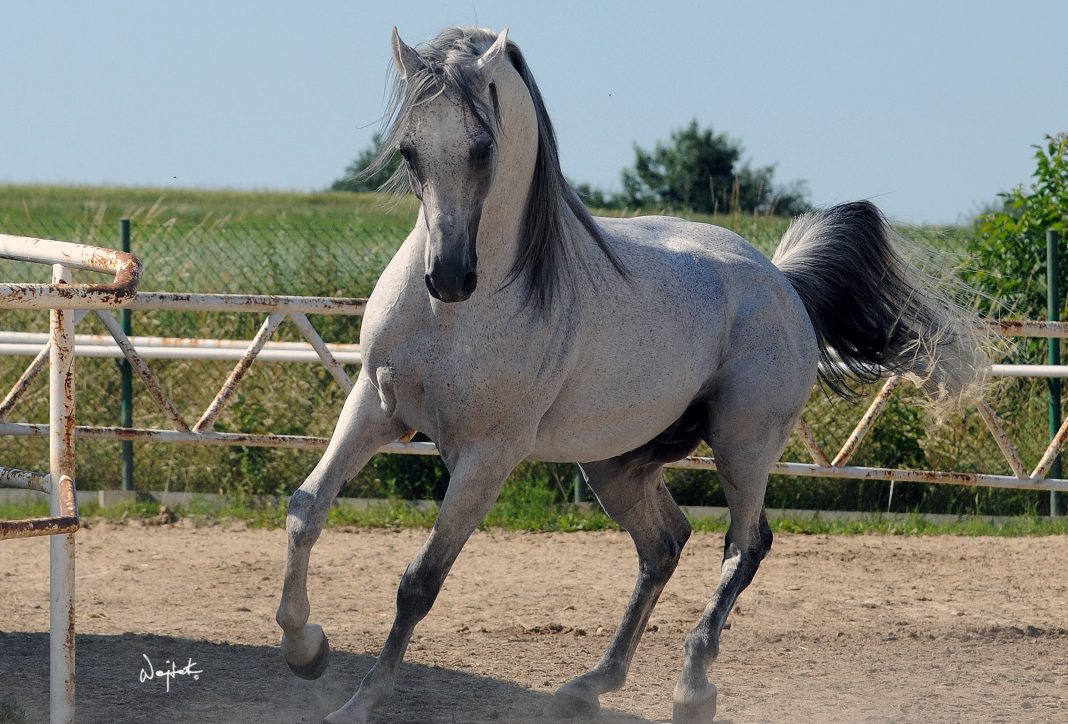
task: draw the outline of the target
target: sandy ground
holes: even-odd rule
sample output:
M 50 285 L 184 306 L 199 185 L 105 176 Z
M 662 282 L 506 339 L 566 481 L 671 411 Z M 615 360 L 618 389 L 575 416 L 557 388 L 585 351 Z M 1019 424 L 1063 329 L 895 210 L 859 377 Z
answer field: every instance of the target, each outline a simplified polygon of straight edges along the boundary
M 1068 538 L 834 537 L 781 535 L 732 617 L 712 679 L 720 687 L 718 719 L 738 722 L 851 721 L 1068 721 Z M 390 624 L 396 583 L 425 532 L 327 530 L 316 547 L 310 588 L 313 616 L 327 630 L 333 649 L 330 668 L 321 680 L 308 682 L 292 677 L 281 659 L 273 617 L 284 563 L 285 532 L 182 523 L 163 527 L 98 524 L 78 534 L 78 720 L 84 722 L 313 722 L 345 702 L 370 666 Z M 626 535 L 614 533 L 550 534 L 479 532 L 465 549 L 431 614 L 418 629 L 392 701 L 376 713 L 379 722 L 537 722 L 552 690 L 596 661 L 618 621 L 633 582 L 636 559 Z M 704 607 L 718 576 L 721 536 L 694 535 L 646 633 L 624 691 L 604 697 L 601 721 L 667 721 L 684 635 Z M 47 718 L 47 539 L 0 542 L 0 700 L 13 696 L 33 723 Z M 138 681 L 147 656 L 157 668 L 185 667 L 190 659 L 200 674 L 164 680 Z

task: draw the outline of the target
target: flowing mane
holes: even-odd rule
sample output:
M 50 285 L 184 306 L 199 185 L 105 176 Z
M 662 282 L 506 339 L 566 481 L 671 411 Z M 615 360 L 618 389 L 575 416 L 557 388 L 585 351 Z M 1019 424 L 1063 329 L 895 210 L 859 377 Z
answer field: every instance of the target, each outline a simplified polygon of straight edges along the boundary
M 566 219 L 569 210 L 620 275 L 628 276 L 623 264 L 607 243 L 600 229 L 565 178 L 560 165 L 557 142 L 552 124 L 535 81 L 518 46 L 509 40 L 507 44 L 507 57 L 524 82 L 534 105 L 538 128 L 538 149 L 532 182 L 521 225 L 521 251 L 515 260 L 506 285 L 521 280 L 527 301 L 548 312 L 559 287 L 575 285 L 574 269 L 577 265 L 592 283 L 594 276 L 574 248 L 582 240 Z M 491 103 L 487 103 L 476 86 L 471 64 L 497 39 L 497 33 L 483 29 L 450 27 L 416 50 L 426 66 L 403 81 L 397 74 L 385 116 L 386 131 L 378 153 L 365 172 L 368 176 L 384 168 L 395 152 L 414 107 L 442 93 L 454 93 L 496 142 L 501 122 L 495 86 L 490 84 Z M 411 181 L 403 164 L 384 185 L 384 189 L 400 192 L 409 191 Z

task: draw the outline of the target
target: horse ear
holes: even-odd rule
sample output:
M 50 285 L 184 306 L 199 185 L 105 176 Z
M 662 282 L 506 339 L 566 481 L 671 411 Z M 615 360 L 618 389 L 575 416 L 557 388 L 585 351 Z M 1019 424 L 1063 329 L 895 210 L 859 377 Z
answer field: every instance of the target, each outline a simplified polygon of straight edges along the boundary
M 475 67 L 483 86 L 488 85 L 498 65 L 505 54 L 509 29 L 506 27 L 498 36 L 494 43 L 479 57 L 475 64 Z
M 402 80 L 405 80 L 412 75 L 425 67 L 424 63 L 416 51 L 401 40 L 397 28 L 394 26 L 392 33 L 392 48 L 395 66 Z

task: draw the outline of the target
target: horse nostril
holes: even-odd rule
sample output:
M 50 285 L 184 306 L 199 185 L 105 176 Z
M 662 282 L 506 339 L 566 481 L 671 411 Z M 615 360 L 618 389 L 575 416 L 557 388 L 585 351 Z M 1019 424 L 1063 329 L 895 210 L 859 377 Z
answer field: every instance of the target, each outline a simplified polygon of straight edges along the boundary
M 462 285 L 462 290 L 467 297 L 474 292 L 477 285 L 477 273 L 472 271 L 465 274 Z
M 424 277 L 425 284 L 431 297 L 438 300 L 441 300 L 441 296 L 435 287 L 429 274 L 426 274 Z

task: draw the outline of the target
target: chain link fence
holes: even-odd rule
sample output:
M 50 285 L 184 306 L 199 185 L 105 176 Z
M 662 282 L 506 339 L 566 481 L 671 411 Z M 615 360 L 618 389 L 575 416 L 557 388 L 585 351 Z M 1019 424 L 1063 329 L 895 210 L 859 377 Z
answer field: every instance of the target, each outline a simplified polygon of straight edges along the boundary
M 203 223 L 189 226 L 167 223 L 132 225 L 131 249 L 145 264 L 140 291 L 154 291 L 368 297 L 377 278 L 408 232 L 399 228 L 303 224 L 240 225 Z M 247 447 L 188 446 L 157 443 L 136 444 L 134 479 L 138 488 L 206 492 L 286 493 L 299 485 L 320 455 L 314 452 Z M 216 424 L 216 430 L 329 436 L 345 395 L 321 365 L 257 361 Z M 169 311 L 137 311 L 132 314 L 133 335 L 147 336 L 251 340 L 266 315 L 255 313 L 202 313 Z M 197 421 L 236 363 L 228 361 L 150 359 L 149 364 L 186 421 Z M 117 359 L 78 357 L 78 419 L 80 425 L 118 425 L 120 405 L 119 368 Z M 121 480 L 119 442 L 81 440 L 77 447 L 80 490 L 114 487 Z M 95 224 L 60 224 L 26 221 L 4 232 L 118 248 L 120 231 Z M 0 442 L 5 464 L 31 469 L 47 469 L 47 439 L 2 437 Z M 324 315 L 309 317 L 326 342 L 355 343 L 359 339 L 360 317 Z M 170 429 L 171 424 L 140 382 L 134 379 L 134 427 Z M 47 386 L 42 375 L 8 418 L 12 421 L 47 420 Z M 0 328 L 11 331 L 47 332 L 48 315 L 42 312 L 5 310 Z M 51 273 L 48 266 L 0 260 L 0 279 L 45 282 Z M 0 359 L 0 386 L 5 394 L 29 362 L 28 356 Z M 388 495 L 394 492 L 370 471 L 350 487 L 349 495 Z M 108 335 L 102 324 L 90 313 L 77 327 L 77 333 Z M 277 341 L 304 341 L 299 332 L 286 321 L 272 338 Z M 75 272 L 75 281 L 99 281 L 91 272 Z M 347 366 L 347 372 L 354 378 L 359 366 Z
M 131 249 L 145 264 L 141 291 L 344 296 L 366 296 L 407 233 L 407 228 L 312 223 L 248 225 L 208 221 L 198 224 L 134 223 Z M 304 480 L 320 453 L 280 449 L 137 443 L 134 476 L 139 489 L 287 494 Z M 914 391 L 897 392 L 884 416 L 861 445 L 852 461 L 857 465 L 1012 474 L 976 411 L 955 415 L 936 427 Z M 343 404 L 343 392 L 321 365 L 257 361 L 216 425 L 216 430 L 328 436 Z M 1047 493 L 897 483 L 894 510 L 994 514 L 1039 513 L 1049 510 Z M 768 507 L 886 511 L 890 483 L 773 476 L 769 486 Z M 442 498 L 448 474 L 436 458 L 380 455 L 342 491 L 344 495 Z M 1045 447 L 1047 386 L 1041 380 L 1003 379 L 993 383 L 989 398 L 1027 463 L 1035 462 Z M 265 315 L 245 313 L 141 312 L 133 312 L 134 335 L 250 340 Z M 235 363 L 218 361 L 152 360 L 150 365 L 186 420 L 196 420 L 213 398 Z M 120 405 L 118 360 L 79 357 L 78 420 L 83 425 L 118 425 Z M 817 389 L 804 415 L 822 446 L 831 456 L 847 437 L 866 407 L 845 402 Z M 114 487 L 121 478 L 119 442 L 80 440 L 78 446 L 78 485 L 85 490 Z M 63 225 L 28 219 L 4 232 L 118 248 L 120 231 L 90 221 Z M 667 471 L 668 480 L 680 504 L 724 505 L 725 498 L 713 472 Z M 32 469 L 47 469 L 47 439 L 0 437 L 3 464 Z M 550 487 L 562 501 L 569 498 L 574 467 L 525 462 L 517 474 L 532 483 Z M 741 216 L 727 222 L 770 256 L 787 222 Z M 311 320 L 327 342 L 352 343 L 359 341 L 359 317 L 313 316 Z M 47 420 L 47 388 L 40 378 L 10 416 L 9 421 Z M 171 427 L 138 380 L 134 382 L 134 427 Z M 46 332 L 47 313 L 4 310 L 0 330 Z M 46 266 L 0 260 L 0 280 L 46 282 L 50 271 Z M 29 362 L 28 357 L 0 357 L 0 395 L 9 390 Z M 806 462 L 811 458 L 800 440 L 794 439 L 784 459 Z M 78 334 L 108 334 L 91 314 L 77 327 Z M 274 340 L 302 341 L 298 331 L 283 323 Z M 953 250 L 963 240 L 941 236 L 924 241 Z M 1010 361 L 1027 361 L 1011 349 L 1004 350 Z M 79 272 L 75 280 L 90 280 L 90 273 Z

